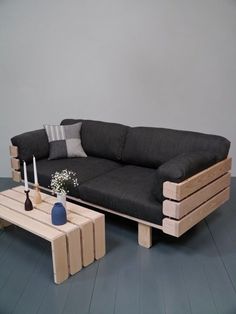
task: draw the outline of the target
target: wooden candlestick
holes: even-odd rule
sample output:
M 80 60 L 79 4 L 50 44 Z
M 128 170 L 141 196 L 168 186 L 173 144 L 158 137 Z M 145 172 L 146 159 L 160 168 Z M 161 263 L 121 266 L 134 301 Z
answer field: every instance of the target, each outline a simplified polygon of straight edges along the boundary
M 39 204 L 42 203 L 42 200 L 40 192 L 39 185 L 37 184 L 35 184 L 34 197 L 34 202 L 35 204 Z
M 33 209 L 33 205 L 29 197 L 29 190 L 27 191 L 25 191 L 26 196 L 25 207 L 26 212 L 27 211 L 31 211 Z

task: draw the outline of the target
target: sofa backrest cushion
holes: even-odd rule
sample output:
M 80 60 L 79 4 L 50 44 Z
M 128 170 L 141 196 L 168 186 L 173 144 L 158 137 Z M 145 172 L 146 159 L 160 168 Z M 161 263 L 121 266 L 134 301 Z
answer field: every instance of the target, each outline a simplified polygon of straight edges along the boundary
M 82 143 L 83 148 L 87 155 L 105 158 L 113 160 L 121 160 L 122 152 L 125 141 L 126 136 L 128 127 L 120 124 L 97 121 L 91 120 L 82 120 L 66 119 L 61 122 L 61 124 L 70 124 L 82 121 L 81 137 Z
M 122 157 L 122 161 L 126 163 L 156 168 L 165 162 L 180 154 L 198 151 L 209 151 L 215 154 L 216 160 L 219 161 L 227 157 L 230 145 L 230 143 L 226 138 L 219 136 L 187 131 L 182 131 L 162 128 L 142 127 L 134 127 L 128 129 Z

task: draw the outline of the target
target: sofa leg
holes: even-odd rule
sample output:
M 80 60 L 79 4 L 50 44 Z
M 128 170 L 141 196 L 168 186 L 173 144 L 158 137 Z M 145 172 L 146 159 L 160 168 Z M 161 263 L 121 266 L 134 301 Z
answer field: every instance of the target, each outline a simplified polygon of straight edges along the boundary
M 6 221 L 2 219 L 0 219 L 0 229 L 2 229 L 11 225 L 11 223 Z
M 152 227 L 149 226 L 141 223 L 138 223 L 138 242 L 140 246 L 142 246 L 146 248 L 150 248 L 152 245 Z

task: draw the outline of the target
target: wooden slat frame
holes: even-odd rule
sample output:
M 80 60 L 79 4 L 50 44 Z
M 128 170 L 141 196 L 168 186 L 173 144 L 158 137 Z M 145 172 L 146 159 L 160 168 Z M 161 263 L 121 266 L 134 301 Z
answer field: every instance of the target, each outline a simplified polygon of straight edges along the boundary
M 163 203 L 163 214 L 169 217 L 175 218 L 176 219 L 180 219 L 206 201 L 227 187 L 231 186 L 230 185 L 231 176 L 230 173 L 226 173 L 226 174 L 222 176 L 193 194 L 183 200 L 179 202 L 174 201 L 170 200 L 165 200 Z
M 52 255 L 53 265 L 54 279 L 55 283 L 59 284 L 68 278 L 69 274 L 68 267 L 68 260 L 66 239 L 65 235 L 61 232 L 57 230 L 35 220 L 25 216 L 20 213 L 16 212 L 13 210 L 1 205 L 0 208 L 0 216 L 2 219 L 20 227 L 42 238 L 51 242 Z
M 10 158 L 12 173 L 12 177 L 13 181 L 18 182 L 22 181 L 21 180 L 21 174 L 19 170 L 20 170 L 20 160 L 16 157 L 18 157 L 18 147 L 16 146 L 11 145 L 9 146 Z
M 19 170 L 20 168 L 20 160 L 14 157 L 11 157 L 10 161 L 11 159 L 11 168 L 15 170 Z
M 94 235 L 93 224 L 91 220 L 87 218 L 74 213 L 70 212 L 67 217 L 68 221 L 76 225 L 80 228 L 81 234 L 81 241 L 82 259 L 82 263 L 84 267 L 88 266 L 90 264 L 94 261 Z M 44 202 L 36 205 L 37 209 L 41 210 L 49 214 L 51 213 L 51 209 L 56 200 L 55 197 L 42 193 L 41 194 Z M 19 193 L 24 193 L 24 188 L 23 186 L 19 186 L 12 189 L 13 190 Z M 30 191 L 31 196 L 34 192 L 31 188 Z M 49 205 L 50 204 L 52 206 L 47 206 L 47 204 Z
M 139 223 L 138 226 L 138 241 L 139 245 L 140 245 L 144 247 L 149 248 L 152 246 L 152 228 L 150 226 Z
M 171 235 L 177 237 L 179 237 L 195 225 L 206 217 L 216 209 L 228 200 L 230 195 L 230 188 L 228 187 L 216 195 L 200 206 L 195 210 L 180 220 L 176 220 L 168 218 L 164 218 L 163 221 L 163 232 Z
M 75 226 L 75 225 L 68 222 L 64 225 L 55 226 L 57 225 L 52 225 L 51 220 L 51 215 L 36 208 L 31 211 L 25 211 L 24 209 L 25 195 L 17 192 L 11 189 L 0 192 L 0 204 L 9 208 L 26 216 L 36 220 L 60 231 L 66 234 L 68 246 L 70 273 L 72 275 L 79 271 L 82 267 L 81 246 L 81 240 L 79 227 Z M 51 207 L 49 204 L 48 206 L 51 211 Z
M 17 182 L 21 182 L 21 172 L 20 171 L 12 170 L 12 177 L 13 181 Z
M 10 145 L 9 148 L 11 158 L 12 157 L 18 157 L 18 147 L 16 146 Z
M 9 222 L 2 219 L 0 219 L 0 229 L 3 229 L 11 225 L 13 224 Z
M 175 200 L 180 201 L 208 184 L 224 174 L 231 169 L 232 158 L 228 158 L 212 166 L 201 172 L 180 183 L 175 183 L 167 181 L 163 183 L 163 193 L 164 197 Z

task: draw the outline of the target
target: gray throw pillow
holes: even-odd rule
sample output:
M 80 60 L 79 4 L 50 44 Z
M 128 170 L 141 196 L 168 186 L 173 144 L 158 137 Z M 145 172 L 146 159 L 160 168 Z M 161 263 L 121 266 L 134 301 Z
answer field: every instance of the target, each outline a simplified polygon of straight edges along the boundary
M 50 151 L 49 152 L 49 160 L 56 159 L 66 158 L 79 157 L 88 157 L 84 150 L 81 143 L 80 130 L 81 130 L 82 122 L 71 125 L 44 125 L 44 127 L 48 137 Z

